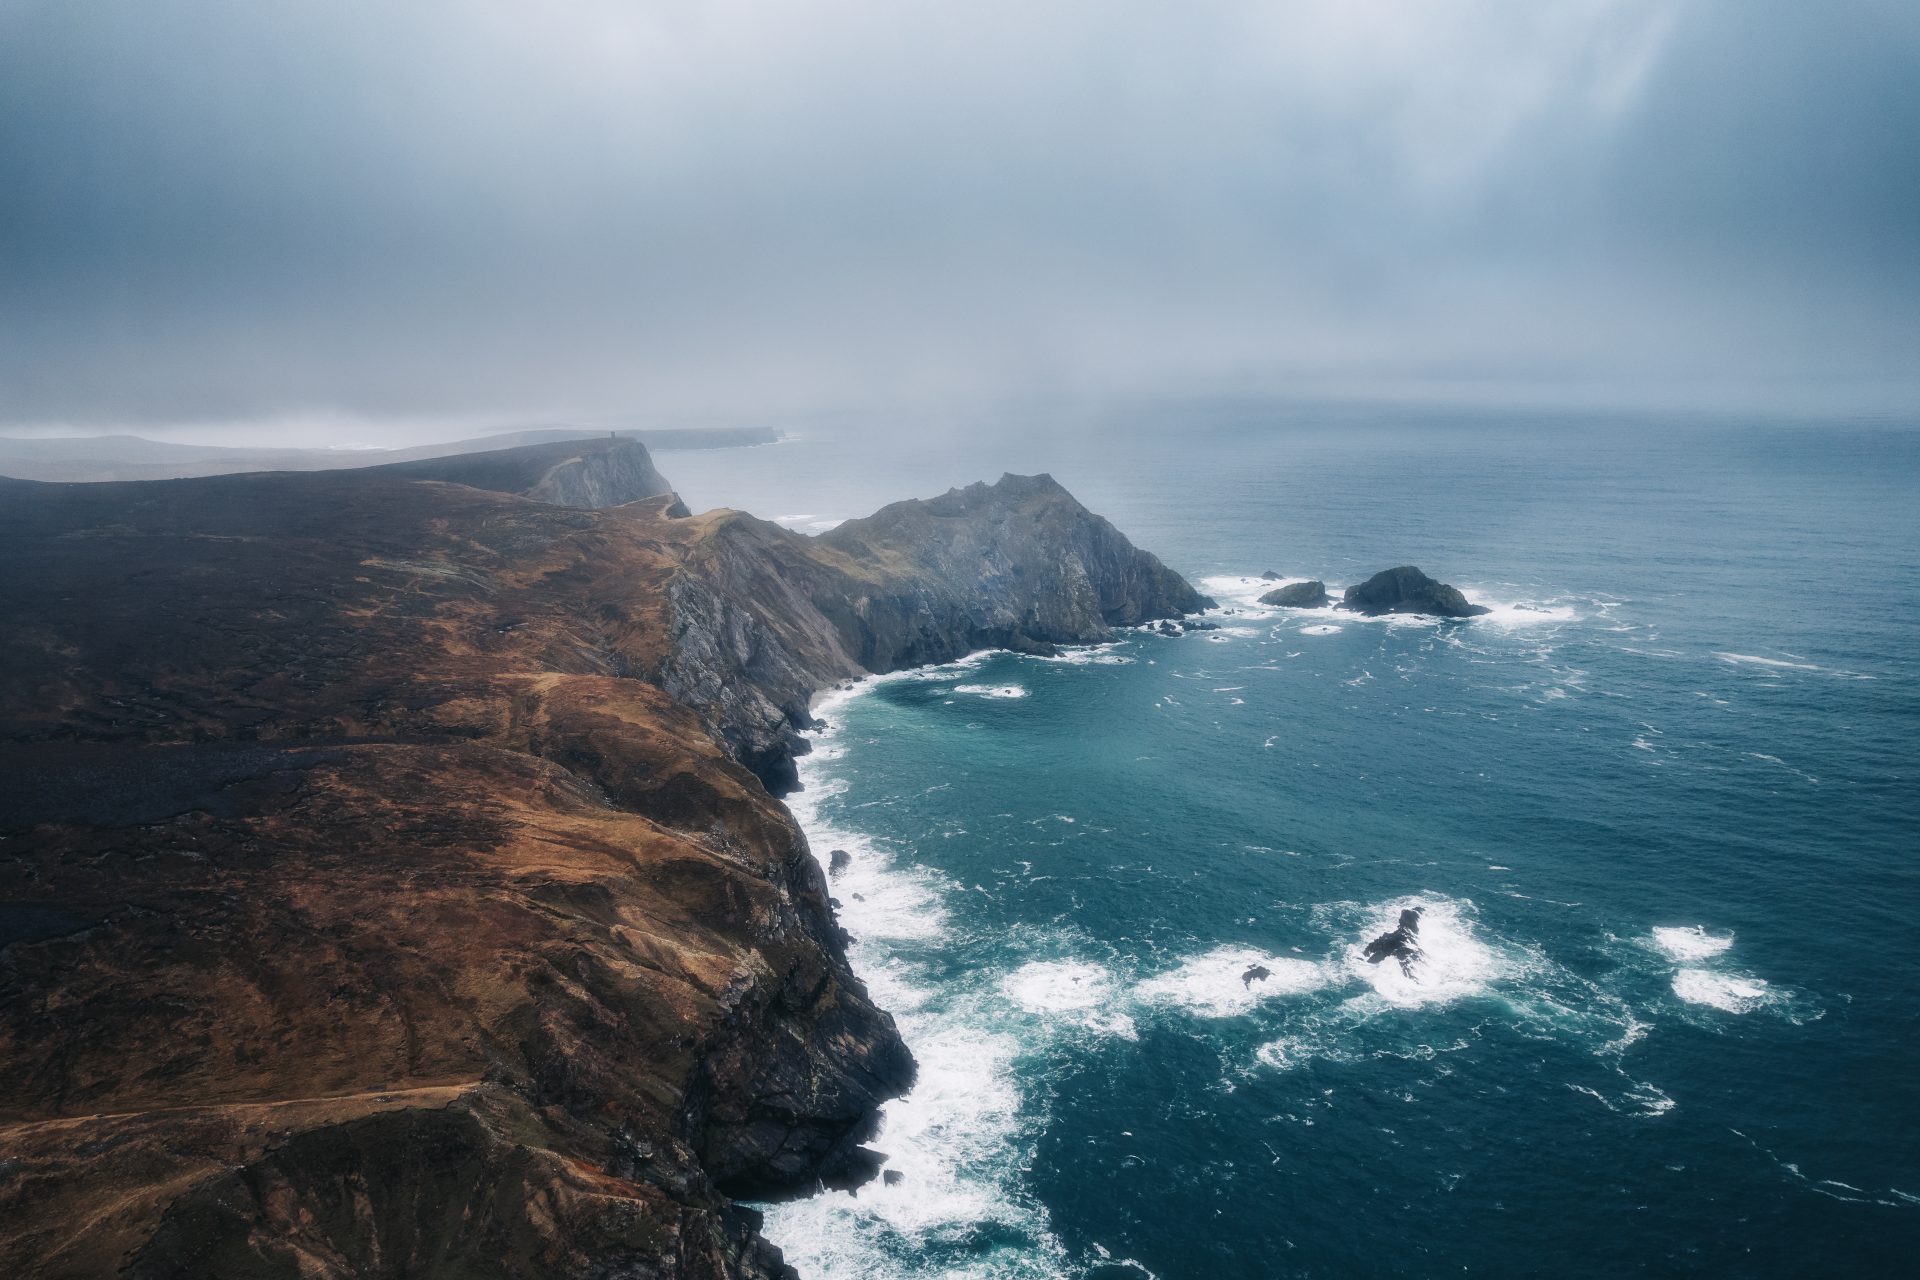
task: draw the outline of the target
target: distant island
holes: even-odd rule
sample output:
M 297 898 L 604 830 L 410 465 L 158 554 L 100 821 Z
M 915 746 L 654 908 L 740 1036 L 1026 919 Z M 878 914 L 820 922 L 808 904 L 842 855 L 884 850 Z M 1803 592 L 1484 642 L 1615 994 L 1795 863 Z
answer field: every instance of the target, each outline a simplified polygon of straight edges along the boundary
M 52 1276 L 618 1275 L 766 1280 L 794 1275 L 737 1199 L 791 1195 L 870 1179 L 887 1157 L 866 1147 L 879 1103 L 908 1089 L 917 1069 L 893 1022 L 850 969 L 822 870 L 784 805 L 814 692 L 859 676 L 1001 647 L 1032 651 L 1110 639 L 1116 627 L 1179 618 L 1213 603 L 1046 476 L 1013 476 L 890 507 L 812 539 L 734 510 L 689 515 L 637 440 L 561 441 L 366 468 L 104 484 L 0 483 L 0 1032 L 0 1272 Z

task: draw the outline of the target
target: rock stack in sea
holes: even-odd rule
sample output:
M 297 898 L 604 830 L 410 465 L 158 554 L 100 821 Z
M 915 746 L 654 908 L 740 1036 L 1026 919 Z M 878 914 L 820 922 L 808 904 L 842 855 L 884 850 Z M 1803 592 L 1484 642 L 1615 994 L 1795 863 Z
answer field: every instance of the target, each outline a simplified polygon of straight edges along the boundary
M 1294 608 L 1322 608 L 1330 604 L 1325 584 L 1318 579 L 1288 584 L 1261 595 L 1258 602 L 1263 605 Z
M 1377 573 L 1360 584 L 1348 588 L 1339 607 L 1368 615 L 1412 614 L 1465 619 L 1491 612 L 1487 608 L 1470 603 L 1456 587 L 1434 580 L 1414 566 L 1400 566 Z

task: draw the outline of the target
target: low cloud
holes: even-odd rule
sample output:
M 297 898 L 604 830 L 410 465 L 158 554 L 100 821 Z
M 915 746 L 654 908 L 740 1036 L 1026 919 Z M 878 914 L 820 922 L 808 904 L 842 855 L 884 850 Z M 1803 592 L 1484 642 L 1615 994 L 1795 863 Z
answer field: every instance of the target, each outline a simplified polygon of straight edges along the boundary
M 1235 390 L 1377 393 L 1519 390 L 1574 399 L 1913 404 L 1920 374 L 1920 20 L 1906 4 L 1843 0 L 1814 9 L 1780 0 L 1290 0 L 812 3 L 430 0 L 420 3 L 0 0 L 0 421 L 81 426 L 338 416 L 528 417 L 751 412 L 969 397 Z

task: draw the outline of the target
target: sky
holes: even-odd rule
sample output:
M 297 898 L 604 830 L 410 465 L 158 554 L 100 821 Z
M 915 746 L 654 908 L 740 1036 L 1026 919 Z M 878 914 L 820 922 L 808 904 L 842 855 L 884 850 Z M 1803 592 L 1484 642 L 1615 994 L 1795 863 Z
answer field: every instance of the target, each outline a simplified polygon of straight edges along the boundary
M 1800 412 L 1920 409 L 1920 4 L 1896 0 L 580 0 L 0 0 L 0 430 L 337 429 L 360 439 L 426 422 L 753 421 L 757 416 L 1002 398 L 1258 395 L 1777 408 Z

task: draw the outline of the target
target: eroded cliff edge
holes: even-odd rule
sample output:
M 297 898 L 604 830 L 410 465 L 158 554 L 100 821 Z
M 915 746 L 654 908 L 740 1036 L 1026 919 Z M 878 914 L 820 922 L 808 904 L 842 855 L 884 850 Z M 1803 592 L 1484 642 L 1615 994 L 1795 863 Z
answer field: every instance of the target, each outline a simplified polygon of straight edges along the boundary
M 8 1275 L 769 1277 L 789 1273 L 731 1199 L 860 1175 L 875 1105 L 908 1085 L 913 1067 L 892 1025 L 849 970 L 816 863 L 777 799 L 812 691 L 836 679 L 996 646 L 1105 640 L 1112 627 L 1195 609 L 1205 601 L 1047 478 L 1012 478 L 894 507 L 814 540 L 731 511 L 686 518 L 670 493 L 605 509 L 571 509 L 479 487 L 547 475 L 546 458 L 504 459 L 452 483 L 384 469 L 109 485 L 0 485 L 0 1258 Z M 625 457 L 618 472 L 651 487 L 651 464 Z

